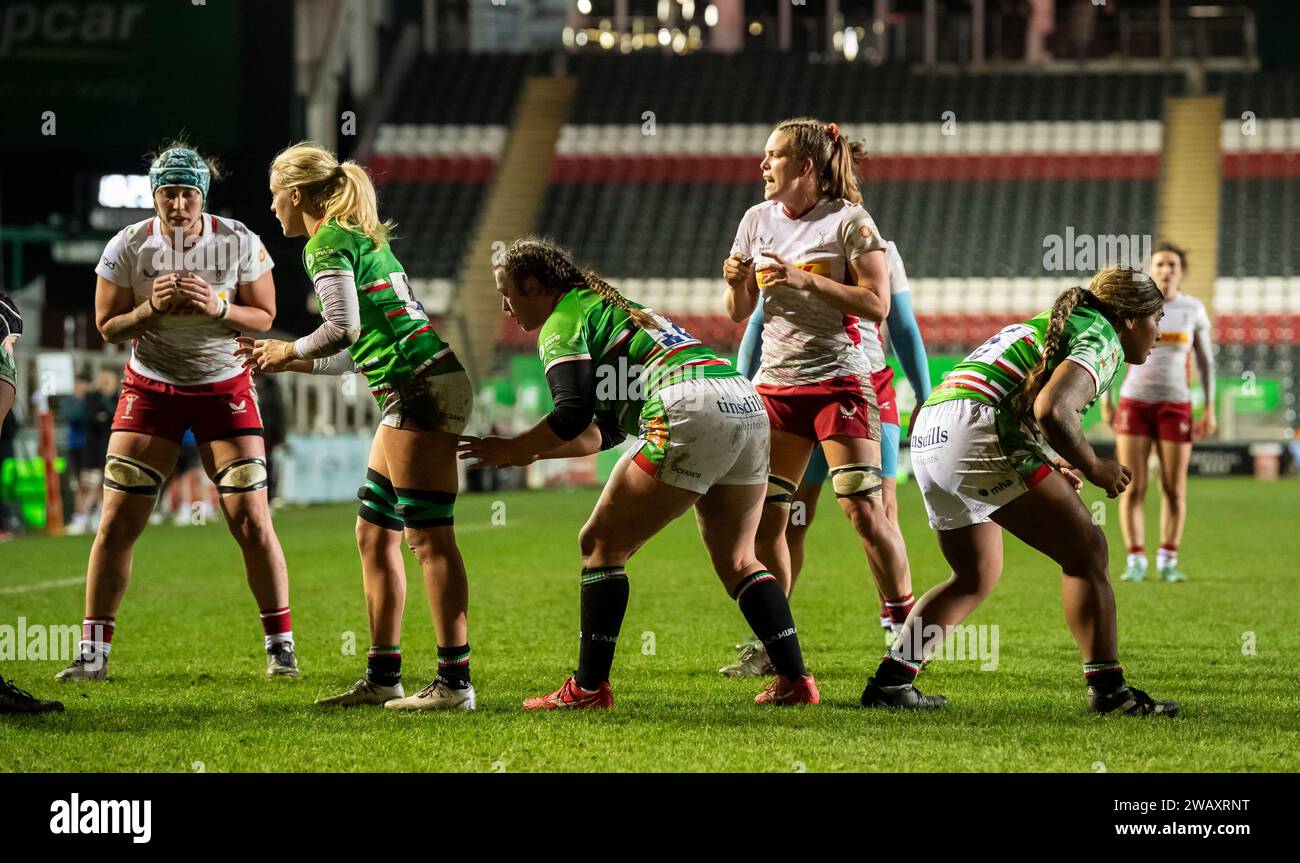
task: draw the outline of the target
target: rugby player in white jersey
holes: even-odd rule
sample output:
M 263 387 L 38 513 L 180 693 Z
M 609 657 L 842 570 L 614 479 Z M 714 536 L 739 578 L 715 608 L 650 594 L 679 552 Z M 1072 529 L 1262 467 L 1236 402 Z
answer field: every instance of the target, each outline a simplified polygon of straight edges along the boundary
M 1130 367 L 1121 387 L 1117 410 L 1108 397 L 1102 401 L 1103 417 L 1117 432 L 1117 459 L 1132 470 L 1132 482 L 1119 499 L 1121 528 L 1128 552 L 1123 581 L 1142 582 L 1146 576 L 1149 561 L 1145 553 L 1144 505 L 1148 483 L 1148 462 L 1153 446 L 1159 458 L 1161 495 L 1160 544 L 1156 557 L 1158 575 L 1166 582 L 1184 582 L 1185 576 L 1178 568 L 1178 549 L 1187 516 L 1187 479 L 1193 438 L 1210 437 L 1217 428 L 1214 406 L 1214 364 L 1210 322 L 1203 302 L 1179 290 L 1186 268 L 1185 251 L 1170 243 L 1161 243 L 1151 257 L 1150 272 L 1165 297 L 1164 314 L 1159 329 L 1159 341 L 1145 364 Z M 1192 422 L 1190 370 L 1194 353 L 1206 406 L 1200 419 Z
M 867 354 L 881 420 L 882 496 L 887 516 L 902 535 L 897 510 L 897 465 L 899 452 L 900 420 L 893 368 L 886 363 L 884 325 L 859 318 L 862 348 Z M 915 394 L 917 408 L 931 395 L 927 354 L 912 307 L 909 284 L 902 258 L 893 241 L 886 241 L 891 303 L 886 322 L 893 350 Z M 815 517 L 820 496 L 829 471 L 822 448 L 816 447 L 795 493 L 786 534 L 791 564 L 791 592 L 803 567 L 807 534 Z M 748 324 L 738 354 L 737 366 L 743 375 L 753 378 L 761 364 L 764 310 L 761 296 Z M 724 676 L 745 677 L 775 673 L 761 644 L 751 640 L 736 645 L 740 653 L 737 662 L 719 669 Z M 895 623 L 881 587 L 881 575 L 872 564 L 881 606 L 880 624 L 885 633 L 886 644 L 890 644 L 901 623 Z M 802 518 L 793 517 L 798 507 Z
M 95 320 L 105 342 L 132 344 L 105 461 L 103 514 L 88 563 L 83 634 L 78 657 L 56 676 L 61 680 L 104 680 L 119 607 L 130 576 L 134 544 L 147 524 L 160 488 L 175 466 L 186 429 L 193 429 L 204 468 L 219 490 L 223 514 L 242 552 L 248 584 L 256 600 L 264 633 L 268 677 L 296 677 L 285 560 L 270 517 L 262 426 L 254 383 L 235 352 L 240 332 L 269 330 L 276 314 L 272 262 L 258 237 L 241 222 L 204 212 L 214 165 L 184 143 L 173 143 L 152 160 L 149 174 L 156 216 L 128 226 L 110 240 L 96 269 Z
M 862 540 L 867 555 L 880 575 L 880 587 L 895 622 L 902 624 L 914 604 L 909 567 L 901 535 L 888 518 L 882 498 L 881 418 L 868 357 L 861 347 L 860 319 L 881 323 L 891 310 L 886 244 L 861 202 L 855 163 L 866 154 L 860 144 L 846 140 L 836 124 L 801 117 L 779 123 L 766 141 L 762 169 L 765 201 L 747 210 L 723 269 L 728 314 L 738 323 L 752 314 L 761 293 L 764 301 L 763 352 L 755 387 L 764 400 L 772 426 L 768 493 L 758 534 L 757 555 L 788 592 L 792 584 L 792 567 L 786 534 L 791 502 L 816 444 L 822 446 L 839 505 Z

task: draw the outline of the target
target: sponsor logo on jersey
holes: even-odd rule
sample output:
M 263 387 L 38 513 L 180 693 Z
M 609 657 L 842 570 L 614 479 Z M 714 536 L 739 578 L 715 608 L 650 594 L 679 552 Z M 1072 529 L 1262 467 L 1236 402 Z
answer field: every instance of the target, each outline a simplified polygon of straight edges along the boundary
M 702 474 L 695 472 L 682 469 L 676 466 L 676 464 L 670 464 L 669 467 L 672 472 L 698 479 L 702 479 Z
M 111 270 L 115 271 L 116 267 L 116 262 L 105 257 L 100 261 Z
M 937 428 L 930 430 L 923 434 L 912 434 L 910 447 L 914 450 L 918 450 L 948 442 L 949 434 L 947 430 L 943 428 Z
M 849 418 L 853 417 L 856 412 L 857 405 L 850 405 L 846 407 L 845 405 L 840 405 L 840 413 L 842 417 Z
M 995 495 L 1011 487 L 1014 482 L 1010 479 L 1006 479 L 999 483 L 988 489 L 980 489 L 978 493 L 982 497 L 988 497 L 991 495 Z
M 730 401 L 722 399 L 717 400 L 716 404 L 720 412 L 725 415 L 739 415 L 746 416 L 763 413 L 765 409 L 761 397 L 756 396 L 747 396 L 739 402 Z
M 246 412 L 247 406 L 247 399 L 242 399 L 237 402 L 232 401 L 227 403 L 234 414 L 242 414 Z

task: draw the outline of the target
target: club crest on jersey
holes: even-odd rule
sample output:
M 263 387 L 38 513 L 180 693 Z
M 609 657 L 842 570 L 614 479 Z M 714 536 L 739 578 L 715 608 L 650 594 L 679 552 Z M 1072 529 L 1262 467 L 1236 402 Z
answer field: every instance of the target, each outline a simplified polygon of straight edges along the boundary
M 131 418 L 134 402 L 137 400 L 138 396 L 133 394 L 125 394 L 126 402 L 126 408 L 123 413 L 123 418 Z

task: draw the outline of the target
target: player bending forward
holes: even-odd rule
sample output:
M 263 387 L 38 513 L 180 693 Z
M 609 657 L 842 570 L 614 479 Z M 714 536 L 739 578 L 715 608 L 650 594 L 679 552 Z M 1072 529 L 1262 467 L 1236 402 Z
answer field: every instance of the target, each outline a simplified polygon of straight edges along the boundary
M 1154 700 L 1144 692 L 1126 685 L 1118 657 L 1115 598 L 1109 581 L 1107 538 L 1077 494 L 1084 478 L 1116 498 L 1130 481 L 1130 471 L 1118 462 L 1097 457 L 1080 432 L 1080 418 L 1110 386 L 1122 361 L 1141 365 L 1154 345 L 1165 299 L 1150 278 L 1137 269 L 1110 268 L 1097 273 L 1086 290 L 1075 286 L 1062 294 L 1052 308 L 1026 322 L 1005 327 L 956 366 L 931 395 L 914 420 L 911 442 L 912 463 L 930 520 L 953 575 L 919 600 L 861 696 L 863 705 L 936 709 L 946 699 L 922 694 L 912 684 L 926 658 L 990 593 L 1002 572 L 1002 528 L 1059 564 L 1066 620 L 1082 654 L 1089 709 L 1097 713 L 1174 716 L 1176 703 Z M 1052 465 L 1044 451 L 1042 438 L 1066 460 Z
M 346 691 L 317 703 L 329 706 L 373 704 L 396 710 L 475 709 L 476 697 L 470 675 L 467 615 L 469 583 L 453 529 L 453 508 L 458 489 L 456 443 L 471 414 L 473 395 L 468 377 L 449 345 L 436 334 L 387 241 L 391 224 L 379 222 L 375 190 L 364 168 L 350 161 L 340 164 L 331 152 L 305 142 L 282 151 L 270 165 L 271 206 L 287 237 L 308 237 L 303 259 L 321 305 L 323 321 L 319 329 L 295 342 L 262 340 L 245 346 L 240 353 L 263 370 L 332 374 L 363 372 L 383 414 L 372 445 L 355 528 L 372 639 L 366 674 Z M 406 697 L 401 682 L 400 637 L 406 590 L 402 536 L 422 567 L 437 637 L 437 676 L 417 694 Z
M 16 396 L 17 378 L 17 367 L 12 353 L 14 345 L 22 333 L 22 318 L 15 303 L 6 294 L 0 293 L 0 426 L 4 423 Z M 40 713 L 63 711 L 62 702 L 39 699 L 0 676 L 0 714 L 17 713 Z
M 61 680 L 104 680 L 119 608 L 131 570 L 133 547 L 148 522 L 161 486 L 175 467 L 186 430 L 193 429 L 203 467 L 218 488 L 223 515 L 242 552 L 248 584 L 259 606 L 269 677 L 297 676 L 285 560 L 270 518 L 264 442 L 255 386 L 235 354 L 237 332 L 269 330 L 276 314 L 272 262 L 258 237 L 240 222 L 204 212 L 213 171 L 209 162 L 188 146 L 173 145 L 153 160 L 149 174 L 157 216 L 124 228 L 109 243 L 97 267 L 96 325 L 107 343 L 132 342 L 105 459 L 103 511 L 88 563 L 83 634 L 78 657 L 56 676 Z
M 817 704 L 821 696 L 804 666 L 796 631 L 784 590 L 753 554 L 767 476 L 768 419 L 752 384 L 727 363 L 670 320 L 629 300 L 594 274 L 580 272 L 563 250 L 546 241 L 526 239 L 514 242 L 495 271 L 504 311 L 525 331 L 539 330 L 538 345 L 555 408 L 534 427 L 516 438 L 463 438 L 462 455 L 490 466 L 524 465 L 537 459 L 585 456 L 621 443 L 627 433 L 640 434 L 637 444 L 618 462 L 579 538 L 582 559 L 579 666 L 557 691 L 524 700 L 525 710 L 613 707 L 609 675 L 628 598 L 627 560 L 646 542 L 692 506 L 715 571 L 772 659 L 778 675 L 754 700 L 761 704 Z

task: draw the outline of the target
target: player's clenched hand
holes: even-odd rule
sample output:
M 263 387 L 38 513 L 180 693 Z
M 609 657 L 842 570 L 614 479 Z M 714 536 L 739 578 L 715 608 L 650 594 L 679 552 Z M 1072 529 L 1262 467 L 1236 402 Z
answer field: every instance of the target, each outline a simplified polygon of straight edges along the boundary
M 215 315 L 219 305 L 219 300 L 209 284 L 201 277 L 194 273 L 188 273 L 178 278 L 176 285 L 183 302 L 190 307 L 190 311 L 208 315 Z
M 471 468 L 525 466 L 537 460 L 537 455 L 518 456 L 513 451 L 513 439 L 496 436 L 479 437 L 462 435 L 459 440 L 457 449 L 461 460 L 477 459 L 476 463 L 470 465 Z
M 153 282 L 150 302 L 154 309 L 161 313 L 171 313 L 184 302 L 183 298 L 177 285 L 179 274 L 171 273 L 157 277 Z
M 723 277 L 733 289 L 739 290 L 745 287 L 754 276 L 754 270 L 753 259 L 738 252 L 734 252 L 724 261 L 723 270 Z
M 253 365 L 266 372 L 277 372 L 295 370 L 300 370 L 301 364 L 297 364 L 298 358 L 293 354 L 293 342 L 271 339 L 262 339 L 256 340 L 240 339 L 241 348 L 236 351 L 237 355 L 245 356 L 251 359 Z M 242 348 L 245 342 L 251 342 L 251 346 L 246 351 Z M 245 364 L 250 365 L 246 358 Z
M 1214 435 L 1217 430 L 1217 421 L 1213 410 L 1207 410 L 1200 419 L 1195 422 L 1193 426 L 1193 438 L 1200 439 Z
M 1124 491 L 1131 481 L 1131 473 L 1128 468 L 1114 460 L 1101 458 L 1097 460 L 1091 471 L 1087 474 L 1087 478 L 1091 483 L 1105 491 L 1110 498 L 1114 498 Z
M 254 350 L 257 340 L 244 336 L 240 336 L 236 338 L 237 344 L 235 355 L 242 361 L 244 368 L 256 369 L 264 371 L 272 371 L 269 369 L 262 369 L 258 364 L 254 356 Z M 294 359 L 278 371 L 287 371 L 309 373 L 313 371 L 313 361 L 309 359 Z

